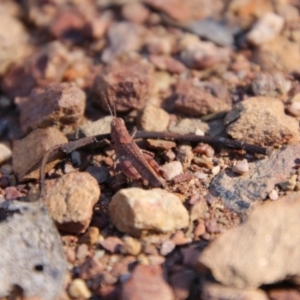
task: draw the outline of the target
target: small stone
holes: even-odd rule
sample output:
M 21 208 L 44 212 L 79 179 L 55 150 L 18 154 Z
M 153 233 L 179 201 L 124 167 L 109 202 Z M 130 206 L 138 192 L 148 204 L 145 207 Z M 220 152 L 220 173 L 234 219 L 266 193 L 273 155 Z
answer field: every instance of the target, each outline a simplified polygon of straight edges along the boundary
M 293 42 L 283 36 L 279 36 L 266 43 L 265 43 L 253 50 L 252 61 L 257 64 L 261 67 L 263 71 L 273 72 L 278 71 L 285 73 L 300 72 L 300 54 L 298 44 L 298 42 Z M 287 52 L 290 55 L 286 55 Z
M 281 145 L 287 143 L 292 143 L 299 140 L 298 121 L 284 113 L 284 106 L 282 102 L 276 98 L 266 97 L 251 97 L 235 105 L 225 118 L 225 124 L 229 124 L 226 129 L 227 133 L 235 139 L 244 141 L 245 142 L 262 146 L 268 146 Z
M 179 175 L 183 172 L 183 168 L 181 163 L 178 161 L 175 161 L 167 163 L 159 168 L 164 172 L 165 179 L 170 180 L 171 180 L 175 177 Z
M 24 138 L 20 140 L 15 140 L 13 143 L 13 159 L 12 163 L 14 172 L 17 176 L 18 180 L 21 181 L 27 179 L 37 179 L 39 176 L 39 164 L 41 160 L 49 149 L 55 145 L 59 144 L 63 144 L 68 142 L 67 138 L 58 130 L 52 127 L 44 129 L 37 129 L 33 131 L 28 135 Z M 46 172 L 50 170 L 57 162 L 57 157 L 52 158 L 52 162 L 46 165 Z
M 167 129 L 169 122 L 170 118 L 168 113 L 164 110 L 160 108 L 156 107 L 152 105 L 147 105 L 141 112 L 138 118 L 138 122 L 142 129 L 146 131 L 164 131 Z
M 129 22 L 115 22 L 109 26 L 107 34 L 109 42 L 107 47 L 102 52 L 101 58 L 103 62 L 108 63 L 112 62 L 114 58 L 121 55 L 125 53 L 136 52 L 141 48 L 143 39 L 143 35 L 145 34 L 145 28 L 140 25 Z
M 230 60 L 230 56 L 231 52 L 230 48 L 220 47 L 216 47 L 215 43 L 199 41 L 198 42 L 181 51 L 180 57 L 182 61 L 188 68 L 193 69 L 201 70 L 215 67 L 220 64 L 227 64 Z
M 83 172 L 73 172 L 56 179 L 46 181 L 44 201 L 48 207 L 51 216 L 60 230 L 74 234 L 77 234 L 85 232 L 89 225 L 93 214 L 93 208 L 99 199 L 100 195 L 100 189 L 98 183 L 90 174 Z
M 142 246 L 139 240 L 138 240 L 134 238 L 129 236 L 124 236 L 122 240 L 123 240 L 123 244 L 121 250 L 122 253 L 128 254 L 136 256 L 141 253 Z
M 146 300 L 155 299 L 174 300 L 174 295 L 172 290 L 163 278 L 162 269 L 159 265 L 152 265 L 148 266 L 144 265 L 137 265 L 134 269 L 132 273 L 131 278 L 123 284 L 121 295 L 121 300 L 140 299 Z
M 88 288 L 86 284 L 82 279 L 78 278 L 75 278 L 71 283 L 68 290 L 69 294 L 72 298 L 80 299 L 81 298 L 87 299 L 91 297 L 92 293 L 91 292 Z
M 278 192 L 274 189 L 268 194 L 270 195 L 268 195 L 270 200 L 277 200 L 279 197 Z
M 298 177 L 295 173 L 291 178 L 286 181 L 279 183 L 279 186 L 285 191 L 293 191 L 295 189 L 297 178 Z
M 83 263 L 80 267 L 80 277 L 85 280 L 91 279 L 92 278 L 96 276 L 100 273 L 104 271 L 105 267 L 104 266 L 101 262 L 99 258 L 98 260 L 94 255 L 93 257 L 85 259 Z
M 148 256 L 149 264 L 150 265 L 162 265 L 166 262 L 166 258 L 164 256 L 158 255 L 150 255 Z
M 207 114 L 212 113 L 223 111 L 228 111 L 230 108 L 230 100 L 226 98 L 222 99 L 215 97 L 210 93 L 204 90 L 204 88 L 200 85 L 195 84 L 192 80 L 182 80 L 177 83 L 175 90 L 176 99 L 174 104 L 176 110 L 182 113 L 188 114 L 192 116 L 202 116 Z
M 117 237 L 111 236 L 109 237 L 108 237 L 104 240 L 100 242 L 100 245 L 106 250 L 112 253 L 115 253 L 120 252 L 121 248 L 123 244 L 122 240 Z
M 113 116 L 108 116 L 101 118 L 98 120 L 93 122 L 87 123 L 79 127 L 76 131 L 76 137 L 80 138 L 85 137 L 93 136 L 103 134 L 107 134 L 111 132 L 111 121 L 113 120 Z
M 254 24 L 253 28 L 248 32 L 247 36 L 247 40 L 252 44 L 256 46 L 258 46 L 262 44 L 267 42 L 272 39 L 277 35 L 278 35 L 283 28 L 284 24 L 284 19 L 280 16 L 272 12 L 269 12 L 266 14 Z
M 106 101 L 114 104 L 117 111 L 124 112 L 133 109 L 140 109 L 144 107 L 152 91 L 153 85 L 153 68 L 150 64 L 140 61 L 142 62 L 130 62 L 122 64 L 114 64 L 107 67 L 95 78 L 93 90 L 97 97 L 95 100 L 95 104 L 108 113 L 108 107 Z
M 300 115 L 300 94 L 296 94 L 291 100 L 291 102 L 288 106 L 287 104 L 287 112 L 291 115 L 297 117 L 299 117 Z
M 85 171 L 95 178 L 99 184 L 103 183 L 107 181 L 109 175 L 109 171 L 107 167 L 101 166 L 88 166 L 88 167 Z
M 134 23 L 141 24 L 145 22 L 149 16 L 150 15 L 150 11 L 141 3 L 137 2 L 133 2 L 129 3 L 126 3 L 122 8 L 122 14 L 123 18 L 129 21 Z
M 218 233 L 220 232 L 220 228 L 219 224 L 218 224 L 216 219 L 212 219 L 205 222 L 206 229 L 206 232 L 211 233 Z
M 146 142 L 148 148 L 156 150 L 164 150 L 166 151 L 171 150 L 171 149 L 176 147 L 176 143 L 171 141 L 159 140 L 155 139 L 147 139 Z
M 176 245 L 173 240 L 168 240 L 164 241 L 161 245 L 160 250 L 160 254 L 164 256 L 168 255 L 169 254 L 175 249 Z
M 8 200 L 12 200 L 23 197 L 24 195 L 18 191 L 16 187 L 7 187 L 7 189 L 6 187 L 4 191 L 5 199 Z
M 29 48 L 27 44 L 29 40 L 27 32 L 23 26 L 21 21 L 7 13 L 6 14 L 4 8 L 0 15 L 0 38 L 1 42 L 0 49 L 0 77 L 4 74 L 12 64 L 17 62 L 28 53 Z
M 112 222 L 121 232 L 125 232 L 133 236 L 138 236 L 143 232 L 151 231 L 152 232 L 171 232 L 188 226 L 188 214 L 180 199 L 175 195 L 164 190 L 160 189 L 145 190 L 138 188 L 127 188 L 119 191 L 115 194 L 109 206 L 109 212 Z
M 175 232 L 172 237 L 172 240 L 176 246 L 180 245 L 184 245 L 189 243 L 191 242 L 191 238 L 187 238 L 182 230 L 179 230 Z
M 180 161 L 182 165 L 184 170 L 185 170 L 190 167 L 191 162 L 194 157 L 194 152 L 193 154 L 192 147 L 188 144 L 181 144 L 177 149 L 177 153 L 176 158 Z
M 218 165 L 214 167 L 211 169 L 212 176 L 213 174 L 214 176 L 218 174 L 219 173 L 221 169 L 220 165 Z
M 197 165 L 201 167 L 203 167 L 210 170 L 213 168 L 213 164 L 212 160 L 207 157 L 203 156 L 204 157 L 194 157 L 192 161 Z
M 248 172 L 249 171 L 249 167 L 248 162 L 246 159 L 242 159 L 244 160 L 239 161 L 233 166 L 232 170 L 234 173 L 242 175 Z
M 90 226 L 87 231 L 80 237 L 79 242 L 79 243 L 83 243 L 89 245 L 95 245 L 98 241 L 100 236 L 100 232 L 98 228 L 96 227 Z
M 186 118 L 181 119 L 176 125 L 173 125 L 169 126 L 169 131 L 176 133 L 182 134 L 186 134 L 191 133 L 193 134 L 199 129 L 205 132 L 208 130 L 208 125 L 200 120 L 198 119 Z
M 252 83 L 252 89 L 255 95 L 258 96 L 264 96 L 277 97 L 286 96 L 290 90 L 292 85 L 290 80 L 287 80 L 282 73 L 277 72 L 275 73 L 267 73 L 259 72 L 255 77 Z
M 179 74 L 184 72 L 186 69 L 185 65 L 183 64 L 179 61 L 170 56 L 164 55 L 150 55 L 149 58 L 150 62 L 158 69 L 162 71 L 167 71 L 171 73 Z
M 193 150 L 194 153 L 199 154 L 205 155 L 207 157 L 214 157 L 214 153 L 215 153 L 214 149 L 209 145 L 207 144 L 201 143 L 197 145 Z
M 0 165 L 4 163 L 6 161 L 10 159 L 12 155 L 12 152 L 10 148 L 6 145 L 2 143 L 0 143 Z
M 81 262 L 85 261 L 86 259 L 89 255 L 90 254 L 88 245 L 86 244 L 82 244 L 78 246 L 76 252 L 76 259 L 80 261 Z
M 199 196 L 199 197 L 192 205 L 190 211 L 190 220 L 193 222 L 200 219 L 201 218 L 203 218 L 205 214 L 208 210 L 208 207 L 205 199 L 204 198 L 204 197 Z
M 14 172 L 13 171 L 12 165 L 7 163 L 8 164 L 4 164 L 0 167 L 0 171 L 3 175 L 8 176 L 6 175 L 10 175 Z
M 38 50 L 28 57 L 25 60 L 22 64 L 18 64 L 9 69 L 9 70 L 5 75 L 1 83 L 1 87 L 5 94 L 12 98 L 17 97 L 26 97 L 29 95 L 33 88 L 39 85 L 47 86 L 52 83 L 60 83 L 64 74 L 70 62 L 70 55 L 66 47 L 58 41 L 54 41 L 49 43 L 42 47 L 38 48 Z
M 84 92 L 76 86 L 65 83 L 53 84 L 46 87 L 48 88 L 37 88 L 33 90 L 27 98 L 19 99 L 18 104 L 17 102 L 20 112 L 20 120 L 22 131 L 26 133 L 34 129 L 54 126 L 59 128 L 65 125 L 76 125 L 82 117 L 85 109 L 86 97 Z
M 258 287 L 288 280 L 299 278 L 300 272 L 299 265 L 294 263 L 300 258 L 300 252 L 298 247 L 299 239 L 298 229 L 300 206 L 300 192 L 295 192 L 289 194 L 278 201 L 269 201 L 255 208 L 246 221 L 240 225 L 225 232 L 216 239 L 207 247 L 204 250 L 199 257 L 199 267 L 205 266 L 206 268 L 210 269 L 215 279 L 224 285 L 241 289 Z M 293 251 L 287 251 L 287 249 L 293 249 Z

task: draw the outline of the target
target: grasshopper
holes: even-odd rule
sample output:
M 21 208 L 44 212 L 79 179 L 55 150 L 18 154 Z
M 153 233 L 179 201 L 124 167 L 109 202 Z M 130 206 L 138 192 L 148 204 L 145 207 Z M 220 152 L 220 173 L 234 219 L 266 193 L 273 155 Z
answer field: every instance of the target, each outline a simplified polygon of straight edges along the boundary
M 158 187 L 165 186 L 165 180 L 162 178 L 161 173 L 159 166 L 153 158 L 153 153 L 143 150 L 141 150 L 133 140 L 134 137 L 137 131 L 136 127 L 131 135 L 130 135 L 125 126 L 123 119 L 116 117 L 116 112 L 114 107 L 114 116 L 110 106 L 106 98 L 105 99 L 111 115 L 113 116 L 113 120 L 111 122 L 111 138 L 113 143 L 113 147 L 116 153 L 117 158 L 120 162 L 121 170 L 129 179 L 141 181 L 145 186 L 149 185 L 153 187 Z

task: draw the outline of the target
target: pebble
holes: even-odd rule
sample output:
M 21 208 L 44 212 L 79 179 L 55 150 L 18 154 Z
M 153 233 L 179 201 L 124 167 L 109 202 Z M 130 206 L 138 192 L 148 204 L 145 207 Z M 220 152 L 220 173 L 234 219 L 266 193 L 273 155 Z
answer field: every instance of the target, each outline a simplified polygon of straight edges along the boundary
M 220 46 L 226 46 L 231 47 L 234 43 L 234 30 L 233 30 L 225 25 L 227 24 L 223 24 L 212 19 L 201 19 L 203 20 L 199 20 L 188 23 L 185 27 L 187 30 L 193 33 L 206 40 L 207 40 L 211 41 Z
M 84 92 L 79 88 L 73 85 L 66 83 L 62 83 L 56 84 L 49 85 L 45 88 L 37 88 L 33 90 L 28 97 L 18 101 L 18 107 L 20 111 L 20 122 L 23 133 L 27 133 L 38 128 L 43 128 L 52 126 L 60 128 L 64 125 L 76 125 L 83 116 L 85 110 L 86 96 Z
M 160 250 L 160 254 L 163 256 L 167 256 L 169 254 L 175 249 L 176 245 L 173 240 L 168 240 L 164 241 L 161 245 Z
M 227 64 L 230 60 L 230 56 L 231 52 L 230 48 L 218 47 L 214 43 L 208 42 L 198 41 L 197 43 L 193 43 L 186 48 L 181 51 L 180 56 L 181 60 L 188 68 L 193 69 L 201 70 L 215 67 L 220 64 Z
M 252 83 L 252 90 L 256 96 L 262 96 L 279 97 L 286 96 L 290 90 L 292 86 L 291 81 L 286 79 L 283 74 L 279 72 L 271 73 L 267 73 L 259 72 L 255 77 Z
M 300 115 L 300 94 L 296 94 L 290 101 L 291 103 L 287 105 L 286 109 L 289 114 L 295 117 L 299 117 Z
M 176 147 L 176 143 L 171 141 L 162 140 L 152 139 L 147 139 L 146 142 L 147 147 L 150 149 L 158 150 L 162 151 L 167 151 L 171 150 L 171 149 Z M 175 159 L 175 156 L 174 157 Z
M 285 73 L 300 72 L 300 54 L 298 44 L 298 42 L 293 42 L 283 36 L 279 36 L 266 43 L 265 43 L 253 50 L 252 61 L 260 66 L 263 71 L 272 72 L 277 71 Z M 290 55 L 286 55 L 287 52 Z
M 72 298 L 80 299 L 81 298 L 87 299 L 91 297 L 92 293 L 91 292 L 88 288 L 84 280 L 83 280 L 79 278 L 75 278 L 71 283 L 68 290 L 69 294 Z
M 150 11 L 141 3 L 137 2 L 134 2 L 130 3 L 126 3 L 126 4 L 122 6 L 122 17 L 128 21 L 138 24 L 141 24 L 145 22 L 148 18 L 150 14 Z
M 160 168 L 164 173 L 165 179 L 170 180 L 171 180 L 175 177 L 179 175 L 183 172 L 183 168 L 182 164 L 178 161 L 174 161 L 167 163 L 160 167 Z
M 194 153 L 198 154 L 202 154 L 206 156 L 206 157 L 210 157 L 210 158 L 214 157 L 215 152 L 213 148 L 210 145 L 202 143 L 199 143 L 193 150 Z
M 279 197 L 278 192 L 274 189 L 268 194 L 270 195 L 268 195 L 270 200 L 277 200 Z
M 107 181 L 109 175 L 109 171 L 107 167 L 101 166 L 88 166 L 86 170 L 85 171 L 95 178 L 99 184 L 103 183 Z
M 284 18 L 272 12 L 269 12 L 266 14 L 255 23 L 251 30 L 248 32 L 247 36 L 247 40 L 252 44 L 256 46 L 258 46 L 271 40 L 275 37 L 280 33 L 284 26 Z
M 212 175 L 214 175 L 214 176 L 218 174 L 219 173 L 221 169 L 220 165 L 216 165 L 218 166 L 214 166 L 211 170 Z
M 133 236 L 138 236 L 143 232 L 151 231 L 152 232 L 160 232 L 165 233 L 174 231 L 181 228 L 186 228 L 188 225 L 188 212 L 182 204 L 180 199 L 176 195 L 161 189 L 144 190 L 140 188 L 127 188 L 119 191 L 114 195 L 109 206 L 109 212 L 112 222 L 117 228 L 119 230 Z
M 203 197 L 199 197 L 196 201 L 197 202 L 192 203 L 192 205 L 190 209 L 190 220 L 193 222 L 200 219 L 201 218 L 203 218 L 208 210 L 208 207 L 206 202 L 204 198 Z
M 28 35 L 24 27 L 20 21 L 16 18 L 7 13 L 3 10 L 0 15 L 0 38 L 1 42 L 0 49 L 0 76 L 4 74 L 12 64 L 17 62 L 28 53 L 29 48 L 27 44 L 29 40 Z
M 105 48 L 102 53 L 101 58 L 104 63 L 109 63 L 113 61 L 115 57 L 125 53 L 136 52 L 139 50 L 142 45 L 143 36 L 145 33 L 145 29 L 140 25 L 125 21 L 123 22 L 116 22 L 111 24 L 108 29 L 107 33 L 108 41 L 109 39 L 108 47 Z
M 164 55 L 150 55 L 149 58 L 150 62 L 159 70 L 163 71 L 167 71 L 173 74 L 180 74 L 186 71 L 186 68 L 184 64 L 174 58 L 170 56 Z
M 299 176 L 295 174 L 291 176 L 288 180 L 281 182 L 278 184 L 282 189 L 282 190 L 287 191 L 293 191 L 295 188 L 297 181 L 297 177 Z
M 170 118 L 168 113 L 164 110 L 158 107 L 156 107 L 152 105 L 146 105 L 144 109 L 143 109 L 138 117 L 138 125 L 145 131 L 157 131 L 157 132 L 166 130 L 168 126 Z
M 76 259 L 80 261 L 81 262 L 83 262 L 89 255 L 90 254 L 88 245 L 86 244 L 82 244 L 78 246 L 76 252 Z
M 300 269 L 298 264 L 294 263 L 300 259 L 300 252 L 297 246 L 300 242 L 299 237 L 298 230 L 300 207 L 300 192 L 295 192 L 289 194 L 278 201 L 269 201 L 262 205 L 255 208 L 246 221 L 238 226 L 228 230 L 212 242 L 201 254 L 198 259 L 199 262 L 198 267 L 204 266 L 210 269 L 215 279 L 221 283 L 227 286 L 241 289 L 258 287 L 288 280 L 292 281 L 300 275 Z M 287 251 L 287 249 L 293 249 L 293 251 Z
M 122 287 L 121 298 L 123 300 L 138 299 L 149 300 L 155 299 L 174 300 L 174 295 L 172 290 L 163 277 L 163 272 L 162 268 L 158 265 L 137 265 L 134 269 L 130 278 L 124 283 Z
M 83 243 L 89 245 L 95 245 L 99 241 L 100 233 L 99 228 L 91 226 L 90 226 L 86 232 L 80 237 L 79 242 L 79 243 Z
M 60 230 L 73 234 L 84 233 L 90 224 L 93 212 L 94 205 L 98 202 L 100 195 L 100 189 L 96 180 L 89 174 L 85 172 L 73 172 L 56 179 L 46 181 L 44 200 L 49 210 L 51 216 Z
M 299 140 L 298 124 L 297 120 L 285 114 L 283 102 L 278 99 L 270 97 L 263 97 L 252 97 L 237 104 L 233 108 L 227 115 L 224 121 L 226 125 L 228 125 L 226 130 L 229 135 L 235 139 L 248 143 L 263 146 L 272 146 L 295 142 Z
M 106 116 L 102 118 L 101 118 L 96 121 L 92 122 L 89 122 L 79 127 L 76 131 L 76 137 L 80 138 L 103 134 L 107 134 L 111 132 L 111 121 L 113 120 L 113 116 Z
M 2 143 L 0 143 L 0 165 L 4 163 L 5 161 L 9 160 L 12 156 L 12 152 L 10 148 L 6 145 Z
M 130 236 L 124 236 L 122 240 L 123 242 L 123 244 L 121 250 L 122 253 L 129 254 L 135 256 L 139 255 L 141 251 L 142 247 L 141 242 L 137 239 L 134 238 Z
M 109 236 L 104 240 L 100 242 L 100 244 L 103 248 L 111 253 L 116 253 L 120 252 L 121 248 L 123 244 L 122 240 L 117 237 L 111 236 Z
M 175 93 L 176 97 L 174 104 L 175 109 L 181 113 L 184 113 L 193 116 L 197 117 L 205 115 L 222 111 L 227 111 L 231 108 L 229 100 L 215 97 L 209 92 L 208 92 L 200 85 L 195 84 L 192 80 L 180 80 L 176 85 L 175 89 Z
M 138 62 L 134 62 L 118 63 L 109 65 L 97 75 L 94 81 L 93 91 L 97 97 L 95 99 L 95 104 L 99 106 L 103 111 L 109 112 L 107 102 L 115 104 L 116 111 L 125 112 L 134 109 L 142 109 L 145 105 L 152 92 L 153 84 L 153 69 L 152 65 L 144 61 L 140 61 Z
M 9 69 L 9 70 L 5 75 L 1 83 L 1 88 L 10 98 L 19 97 L 27 97 L 35 86 L 43 82 L 47 86 L 52 83 L 59 83 L 62 79 L 62 77 L 70 62 L 70 54 L 66 47 L 61 43 L 57 41 L 53 41 L 44 45 L 34 52 L 23 61 L 22 65 L 16 65 Z M 41 63 L 42 60 L 45 63 Z M 16 102 L 19 100 L 16 98 Z
M 205 156 L 201 156 L 203 157 L 194 157 L 192 161 L 197 165 L 201 167 L 203 167 L 210 170 L 213 168 L 213 163 L 211 159 Z
M 37 179 L 39 176 L 39 170 L 38 165 L 41 160 L 49 149 L 55 145 L 60 144 L 67 143 L 68 141 L 66 137 L 57 129 L 52 127 L 44 129 L 37 129 L 33 131 L 28 135 L 22 139 L 13 141 L 13 158 L 12 164 L 14 173 L 16 174 L 19 181 L 21 181 L 24 179 Z M 46 166 L 46 173 L 57 163 L 57 160 L 51 161 Z
M 208 130 L 208 125 L 200 120 L 201 119 L 193 118 L 182 118 L 177 124 L 173 125 L 171 124 L 169 127 L 169 131 L 172 132 L 182 134 L 186 134 L 191 133 L 193 134 L 199 129 L 205 132 Z
M 234 173 L 242 175 L 248 172 L 249 171 L 249 167 L 248 162 L 246 159 L 242 159 L 244 160 L 239 161 L 233 166 L 232 170 Z

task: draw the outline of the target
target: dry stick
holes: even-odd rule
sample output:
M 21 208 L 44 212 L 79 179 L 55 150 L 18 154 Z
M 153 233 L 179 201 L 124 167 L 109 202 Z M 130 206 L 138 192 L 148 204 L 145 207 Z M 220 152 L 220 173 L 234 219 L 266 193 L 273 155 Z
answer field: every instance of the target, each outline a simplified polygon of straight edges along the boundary
M 258 154 L 267 155 L 269 154 L 271 148 L 260 147 L 256 145 L 250 144 L 240 141 L 232 140 L 224 138 L 219 138 L 206 136 L 202 136 L 191 134 L 182 134 L 167 132 L 157 132 L 137 131 L 134 138 L 148 138 L 155 139 L 172 140 L 183 141 L 200 142 L 209 144 L 216 147 L 227 147 L 245 151 Z M 40 171 L 40 194 L 42 198 L 44 196 L 45 186 L 45 166 L 48 161 L 49 157 L 61 152 L 68 154 L 79 148 L 93 144 L 98 143 L 105 139 L 109 139 L 111 134 L 104 134 L 79 139 L 63 144 L 57 145 L 48 150 L 42 160 Z

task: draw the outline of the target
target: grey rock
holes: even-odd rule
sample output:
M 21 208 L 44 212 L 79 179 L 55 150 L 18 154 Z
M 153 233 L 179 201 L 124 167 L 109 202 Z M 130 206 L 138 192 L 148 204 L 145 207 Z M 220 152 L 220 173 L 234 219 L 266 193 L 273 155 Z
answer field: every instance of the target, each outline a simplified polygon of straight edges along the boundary
M 284 280 L 299 281 L 300 271 L 300 265 L 297 263 L 300 259 L 300 247 L 299 249 L 300 237 L 299 231 L 300 221 L 299 217 L 300 211 L 300 192 L 289 194 L 276 201 L 270 201 L 256 208 L 245 222 L 239 226 L 231 229 L 227 231 L 214 241 L 203 251 L 199 257 L 199 268 L 204 266 L 211 271 L 215 279 L 224 285 L 237 288 L 256 288 L 262 285 L 273 284 Z
M 269 193 L 274 189 L 274 186 L 289 179 L 292 170 L 295 165 L 295 161 L 299 159 L 300 145 L 298 144 L 285 146 L 279 150 L 273 151 L 270 156 L 252 163 L 249 163 L 249 172 L 242 176 L 236 175 L 230 170 L 221 171 L 212 182 L 210 186 L 210 191 L 215 197 L 220 197 L 225 206 L 238 212 L 242 212 L 251 208 L 252 204 L 259 200 L 263 200 L 267 198 Z
M 53 300 L 62 292 L 65 273 L 66 271 L 66 264 L 60 237 L 50 217 L 46 207 L 40 202 L 30 202 L 8 201 L 1 203 L 0 211 L 0 237 L 1 241 L 0 256 L 0 296 L 1 298 L 9 295 L 16 285 L 22 289 L 25 297 L 36 297 L 42 300 Z
M 212 19 L 202 19 L 204 20 L 199 20 L 188 23 L 185 27 L 187 30 L 201 37 L 211 41 L 221 46 L 232 46 L 234 43 L 234 30 L 231 28 L 225 26 L 219 22 L 216 21 Z
M 93 122 L 87 123 L 79 127 L 76 131 L 76 137 L 80 138 L 85 137 L 97 135 L 110 133 L 111 129 L 111 125 L 110 124 L 113 118 L 112 116 L 107 116 L 105 117 Z

